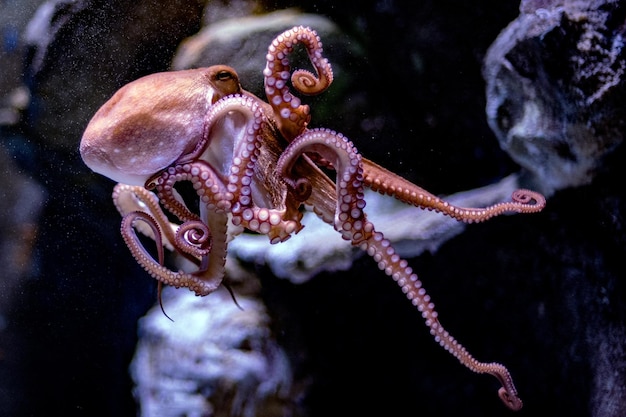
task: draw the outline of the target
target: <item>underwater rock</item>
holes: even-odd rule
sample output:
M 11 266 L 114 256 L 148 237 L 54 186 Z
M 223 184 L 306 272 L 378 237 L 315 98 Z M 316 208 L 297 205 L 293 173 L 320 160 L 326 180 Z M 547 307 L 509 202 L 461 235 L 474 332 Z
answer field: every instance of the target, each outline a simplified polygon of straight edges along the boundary
M 484 76 L 486 80 L 487 108 L 488 120 L 502 147 L 518 163 L 529 170 L 535 177 L 534 182 L 544 193 L 549 194 L 562 188 L 588 184 L 601 168 L 603 159 L 622 142 L 626 125 L 624 120 L 626 85 L 624 74 L 626 67 L 626 52 L 623 39 L 626 8 L 623 2 L 607 0 L 585 1 L 522 1 L 520 16 L 504 29 L 490 48 L 484 62 Z
M 292 376 L 288 360 L 284 351 L 273 339 L 269 327 L 269 318 L 262 303 L 254 299 L 238 295 L 239 308 L 224 288 L 206 297 L 197 297 L 187 291 L 180 291 L 168 286 L 163 293 L 164 308 L 171 321 L 159 307 L 154 307 L 139 323 L 140 340 L 131 365 L 131 373 L 136 385 L 134 392 L 141 410 L 141 415 L 162 417 L 224 415 L 248 417 L 267 417 L 288 415 L 290 400 L 295 394 L 291 392 Z
M 541 320 L 547 323 L 536 327 L 536 345 L 555 350 L 551 353 L 561 373 L 558 395 L 565 391 L 580 390 L 581 395 L 569 395 L 590 415 L 597 417 L 622 416 L 625 408 L 626 386 L 624 306 L 626 297 L 623 284 L 622 261 L 625 247 L 624 214 L 625 199 L 623 189 L 615 179 L 623 177 L 626 79 L 626 51 L 624 47 L 624 26 L 626 22 L 626 4 L 622 1 L 529 0 L 520 2 L 520 15 L 499 36 L 489 50 L 483 67 L 487 86 L 487 117 L 503 148 L 512 158 L 531 172 L 533 183 L 545 193 L 553 195 L 547 206 L 543 225 L 537 231 L 543 235 L 533 262 L 537 262 L 535 273 L 543 278 Z M 535 394 L 544 395 L 550 390 L 544 386 Z M 549 255 L 549 260 L 540 260 L 543 252 Z

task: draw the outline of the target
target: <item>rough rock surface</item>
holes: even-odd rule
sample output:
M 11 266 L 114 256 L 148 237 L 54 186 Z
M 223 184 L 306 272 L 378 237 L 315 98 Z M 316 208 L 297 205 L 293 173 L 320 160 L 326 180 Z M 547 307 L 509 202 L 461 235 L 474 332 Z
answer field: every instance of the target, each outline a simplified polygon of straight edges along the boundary
M 297 394 L 292 391 L 291 373 L 288 359 L 284 351 L 274 340 L 268 327 L 269 319 L 264 306 L 259 300 L 241 296 L 237 297 L 238 307 L 224 288 L 208 297 L 199 298 L 188 292 L 182 292 L 169 288 L 164 293 L 164 303 L 168 318 L 159 307 L 154 307 L 139 323 L 140 339 L 131 366 L 131 372 L 136 385 L 135 394 L 143 416 L 181 416 L 227 415 L 251 417 L 267 417 L 288 415 L 292 406 L 292 400 Z
M 626 112 L 626 105 L 623 98 L 626 93 L 626 48 L 624 44 L 626 9 L 623 2 L 598 0 L 594 1 L 522 1 L 522 13 L 500 35 L 488 51 L 484 66 L 484 72 L 487 85 L 487 117 L 503 148 L 522 166 L 526 167 L 535 176 L 534 183 L 544 192 L 550 194 L 556 190 L 589 183 L 603 164 L 604 158 L 623 141 L 626 124 L 623 116 Z

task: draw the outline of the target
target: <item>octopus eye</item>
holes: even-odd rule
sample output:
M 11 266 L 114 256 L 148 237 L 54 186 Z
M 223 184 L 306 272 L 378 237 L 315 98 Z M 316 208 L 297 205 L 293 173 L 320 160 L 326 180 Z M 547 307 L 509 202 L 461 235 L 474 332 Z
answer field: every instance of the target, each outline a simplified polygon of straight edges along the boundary
M 232 68 L 225 66 L 214 67 L 209 75 L 210 81 L 217 94 L 214 97 L 216 100 L 231 94 L 239 93 L 241 89 L 237 74 Z
M 216 75 L 216 79 L 220 81 L 227 81 L 233 79 L 234 77 L 232 73 L 232 72 L 225 70 L 221 70 L 223 71 L 219 71 Z

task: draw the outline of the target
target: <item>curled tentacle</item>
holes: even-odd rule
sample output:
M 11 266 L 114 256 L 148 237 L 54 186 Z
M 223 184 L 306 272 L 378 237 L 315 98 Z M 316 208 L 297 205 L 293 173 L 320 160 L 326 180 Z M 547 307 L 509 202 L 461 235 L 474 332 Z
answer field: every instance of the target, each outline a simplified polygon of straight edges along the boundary
M 286 31 L 277 37 L 268 48 L 266 67 L 264 71 L 266 96 L 273 108 L 277 117 L 280 131 L 287 140 L 291 140 L 304 131 L 310 120 L 309 106 L 301 104 L 301 100 L 291 94 L 287 82 L 290 78 L 290 68 L 288 56 L 293 50 L 296 44 L 302 44 L 306 47 L 309 58 L 317 74 L 304 70 L 296 70 L 291 77 L 291 81 L 295 89 L 303 94 L 309 95 L 320 94 L 332 83 L 333 75 L 331 66 L 327 59 L 322 57 L 322 43 L 316 32 L 310 28 L 299 26 Z
M 363 162 L 364 168 L 364 184 L 373 190 L 385 195 L 392 195 L 402 202 L 426 209 L 440 212 L 457 220 L 468 223 L 481 222 L 502 214 L 515 212 L 520 213 L 533 213 L 541 211 L 545 207 L 546 201 L 544 196 L 536 192 L 524 189 L 517 190 L 513 193 L 511 202 L 504 202 L 481 208 L 467 208 L 455 206 L 403 178 L 364 158 Z
M 176 233 L 176 248 L 183 252 L 199 258 L 206 256 L 210 253 L 212 245 L 212 235 L 210 230 L 207 225 L 200 221 L 193 220 L 189 220 L 180 225 Z
M 519 204 L 517 211 L 521 213 L 532 213 L 541 211 L 545 207 L 546 201 L 545 197 L 541 194 L 537 192 L 531 190 L 523 189 L 519 189 L 513 192 L 512 197 L 513 201 Z
M 171 223 L 160 207 L 158 199 L 156 195 L 143 187 L 119 183 L 115 185 L 112 195 L 113 202 L 120 214 L 123 216 L 135 211 L 139 211 L 147 213 L 153 218 L 158 226 L 161 233 L 160 240 L 164 246 L 170 250 L 174 250 L 175 235 L 175 231 L 178 225 Z M 151 238 L 156 241 L 155 230 L 150 224 L 144 221 L 135 224 L 136 229 L 146 236 Z
M 352 143 L 344 136 L 329 129 L 314 129 L 307 131 L 292 142 L 284 151 L 277 164 L 277 170 L 289 187 L 295 190 L 302 185 L 303 178 L 292 179 L 289 175 L 293 166 L 299 157 L 306 152 L 316 153 L 331 162 L 337 173 L 336 189 L 337 193 L 337 201 L 334 219 L 334 228 L 341 233 L 344 239 L 349 240 L 356 244 L 370 235 L 373 226 L 367 219 L 363 210 L 365 206 L 362 184 L 362 172 L 361 157 Z
M 199 295 L 206 295 L 216 290 L 220 285 L 222 278 L 221 276 L 211 276 L 205 275 L 199 276 L 181 271 L 175 272 L 164 266 L 161 233 L 156 221 L 152 216 L 145 212 L 141 211 L 136 211 L 127 214 L 123 217 L 121 227 L 121 234 L 126 244 L 129 248 L 133 256 L 142 267 L 153 277 L 164 284 L 170 285 L 177 288 L 182 287 L 187 287 Z M 138 221 L 145 222 L 153 231 L 158 252 L 159 262 L 155 261 L 151 254 L 148 252 L 140 241 L 135 231 L 134 227 Z
M 327 89 L 332 81 L 332 71 L 330 65 L 327 60 L 323 57 L 321 66 L 314 61 L 315 68 L 319 65 L 321 70 L 318 70 L 318 74 L 316 75 L 309 71 L 304 69 L 300 69 L 293 72 L 291 79 L 292 84 L 296 90 L 305 95 L 315 95 L 319 94 Z M 321 53 L 321 42 L 319 46 Z M 311 55 L 311 51 L 309 48 L 309 55 Z
M 490 374 L 497 378 L 502 385 L 498 392 L 500 399 L 511 409 L 518 410 L 522 407 L 522 403 L 518 395 L 511 376 L 507 368 L 498 363 L 486 363 L 477 361 L 460 343 L 443 328 L 438 319 L 438 314 L 430 297 L 426 292 L 417 276 L 408 265 L 407 261 L 399 257 L 387 239 L 379 232 L 373 231 L 370 237 L 359 245 L 367 253 L 378 263 L 378 267 L 395 280 L 412 304 L 420 311 L 436 342 L 458 359 L 462 364 L 474 372 Z

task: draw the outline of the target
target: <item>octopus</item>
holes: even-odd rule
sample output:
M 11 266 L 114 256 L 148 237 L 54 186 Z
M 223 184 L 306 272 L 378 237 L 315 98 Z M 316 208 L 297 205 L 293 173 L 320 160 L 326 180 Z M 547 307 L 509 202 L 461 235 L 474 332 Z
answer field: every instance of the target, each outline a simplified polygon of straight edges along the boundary
M 525 189 L 515 191 L 510 200 L 481 208 L 457 207 L 362 156 L 346 136 L 327 128 L 312 128 L 310 107 L 302 102 L 302 97 L 323 93 L 333 82 L 333 68 L 323 55 L 322 42 L 314 29 L 300 26 L 281 32 L 269 45 L 263 74 L 267 102 L 243 89 L 235 69 L 225 65 L 151 74 L 123 86 L 95 114 L 87 126 L 80 143 L 80 152 L 84 163 L 92 170 L 116 182 L 112 200 L 122 216 L 121 235 L 136 261 L 162 285 L 187 288 L 202 297 L 217 290 L 223 283 L 228 242 L 245 230 L 268 236 L 271 245 L 283 242 L 299 232 L 304 210 L 311 210 L 332 227 L 347 241 L 366 252 L 383 272 L 396 282 L 408 299 L 421 314 L 435 341 L 473 372 L 491 374 L 500 382 L 499 397 L 513 411 L 523 406 L 510 373 L 503 364 L 477 361 L 442 325 L 433 302 L 408 262 L 397 254 L 390 242 L 368 219 L 365 209 L 364 187 L 417 207 L 438 212 L 462 222 L 475 223 L 506 213 L 536 213 L 544 208 L 546 201 L 540 193 Z M 313 70 L 299 69 L 292 71 L 289 58 L 295 48 L 305 48 Z M 187 259 L 189 267 L 175 270 L 165 264 L 165 249 Z M 156 249 L 144 246 L 145 236 L 154 240 Z

